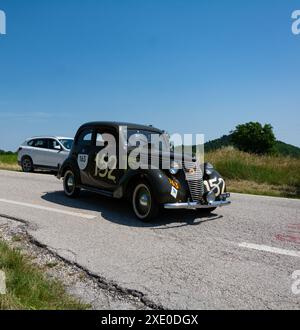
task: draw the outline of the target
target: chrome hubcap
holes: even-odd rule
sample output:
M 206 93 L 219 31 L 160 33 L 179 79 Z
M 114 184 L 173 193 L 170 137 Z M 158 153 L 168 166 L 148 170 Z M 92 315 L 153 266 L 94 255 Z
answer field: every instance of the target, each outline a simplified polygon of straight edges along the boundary
M 141 206 L 147 208 L 149 204 L 149 196 L 146 194 L 142 194 L 140 197 L 139 202 Z
M 67 181 L 67 184 L 69 189 L 72 190 L 74 186 L 74 178 L 71 176 L 70 175 Z
M 150 212 L 151 208 L 151 194 L 147 186 L 143 184 L 139 184 L 136 188 L 134 192 L 133 199 L 133 207 L 135 212 L 138 217 L 142 219 L 147 217 Z
M 67 174 L 66 172 L 65 183 L 65 190 L 67 194 L 72 194 L 74 192 L 75 186 L 75 181 L 74 176 L 72 172 L 68 172 Z

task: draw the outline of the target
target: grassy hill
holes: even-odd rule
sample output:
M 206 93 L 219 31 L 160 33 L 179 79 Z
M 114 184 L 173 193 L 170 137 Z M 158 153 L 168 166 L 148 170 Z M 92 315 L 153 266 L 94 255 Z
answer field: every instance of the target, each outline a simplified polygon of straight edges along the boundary
M 300 148 L 285 143 L 281 141 L 276 142 L 272 155 L 256 155 L 243 152 L 237 150 L 232 147 L 231 139 L 231 135 L 224 135 L 223 137 L 210 141 L 205 144 L 205 161 L 211 162 L 224 177 L 226 179 L 229 191 L 283 197 L 300 198 Z
M 219 171 L 226 180 L 228 188 L 228 191 L 281 197 L 300 198 L 300 158 L 296 158 L 288 156 L 256 155 L 242 152 L 231 147 L 226 147 L 205 153 L 205 160 L 213 164 L 215 168 Z
M 275 147 L 275 152 L 280 155 L 294 157 L 296 158 L 300 158 L 300 148 L 297 147 L 280 141 L 277 141 Z
M 298 158 L 300 158 L 300 148 L 297 147 L 289 144 L 287 144 L 281 141 L 276 141 L 274 152 L 275 155 L 284 156 L 288 156 Z M 215 151 L 221 148 L 227 147 L 232 145 L 231 140 L 231 135 L 225 135 L 222 137 L 205 143 L 205 152 Z
M 228 191 L 234 192 L 274 196 L 281 197 L 300 198 L 300 148 L 277 140 L 273 153 L 270 155 L 257 155 L 244 152 L 238 150 L 233 147 L 231 142 L 230 135 L 224 135 L 223 137 L 205 143 L 205 161 L 213 164 L 215 168 L 219 171 L 226 180 Z

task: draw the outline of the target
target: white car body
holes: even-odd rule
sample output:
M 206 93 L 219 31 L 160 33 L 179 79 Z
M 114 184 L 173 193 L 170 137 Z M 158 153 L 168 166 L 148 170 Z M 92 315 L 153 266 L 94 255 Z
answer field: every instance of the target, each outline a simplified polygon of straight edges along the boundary
M 58 170 L 66 158 L 68 157 L 70 150 L 69 148 L 73 142 L 73 138 L 64 137 L 48 136 L 42 136 L 36 137 L 29 138 L 19 147 L 18 152 L 18 162 L 24 170 L 24 167 L 22 166 L 24 159 L 29 159 L 32 161 L 33 169 Z

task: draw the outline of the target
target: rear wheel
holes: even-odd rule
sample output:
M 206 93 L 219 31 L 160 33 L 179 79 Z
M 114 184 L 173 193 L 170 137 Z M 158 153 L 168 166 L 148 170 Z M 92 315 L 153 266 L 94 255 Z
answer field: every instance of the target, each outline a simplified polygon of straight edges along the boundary
M 147 182 L 141 182 L 136 185 L 136 186 L 133 191 L 132 199 L 133 209 L 135 214 L 141 221 L 145 222 L 149 222 L 154 218 L 156 217 L 158 213 L 159 207 L 158 203 L 155 201 L 153 194 L 149 185 Z
M 65 173 L 63 182 L 64 190 L 65 195 L 71 198 L 74 198 L 78 196 L 80 192 L 80 187 L 79 189 L 76 185 L 76 180 L 74 172 L 71 170 L 67 170 L 67 172 Z
M 27 156 L 26 156 L 22 158 L 21 165 L 23 172 L 25 172 L 29 173 L 34 171 L 34 168 L 33 163 L 31 158 Z

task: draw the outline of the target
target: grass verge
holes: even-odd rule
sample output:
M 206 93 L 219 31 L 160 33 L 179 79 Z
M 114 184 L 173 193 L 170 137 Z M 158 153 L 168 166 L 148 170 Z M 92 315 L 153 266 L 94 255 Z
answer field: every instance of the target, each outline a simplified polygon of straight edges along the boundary
M 275 196 L 279 197 L 300 198 L 300 159 L 280 156 L 260 156 L 246 153 L 236 150 L 231 147 L 227 147 L 216 151 L 205 153 L 205 160 L 211 162 L 227 181 L 229 191 L 235 192 Z
M 44 275 L 42 270 L 31 264 L 29 258 L 21 254 L 18 250 L 10 248 L 6 243 L 0 241 L 0 270 L 4 271 L 6 275 L 6 279 L 7 293 L 4 295 L 0 295 L 0 309 L 11 310 L 81 310 L 86 309 L 90 306 L 81 303 L 67 294 L 63 286 L 60 282 L 48 279 Z
M 12 170 L 17 171 L 21 170 L 20 166 L 18 164 L 17 159 L 17 155 L 15 154 L 0 154 L 0 169 L 8 170 Z

